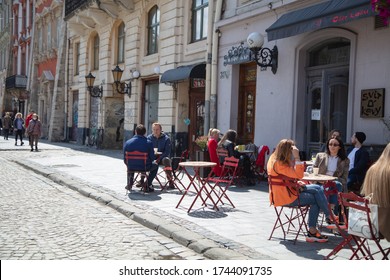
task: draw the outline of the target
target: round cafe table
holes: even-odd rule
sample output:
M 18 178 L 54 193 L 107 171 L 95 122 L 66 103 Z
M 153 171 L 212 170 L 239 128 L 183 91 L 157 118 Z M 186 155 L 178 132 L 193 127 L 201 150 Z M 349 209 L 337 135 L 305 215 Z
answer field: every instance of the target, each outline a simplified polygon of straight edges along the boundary
M 309 174 L 305 173 L 303 178 L 300 180 L 307 181 L 315 181 L 320 182 L 333 181 L 337 179 L 337 177 L 335 177 L 327 175 L 317 174 L 319 175 Z

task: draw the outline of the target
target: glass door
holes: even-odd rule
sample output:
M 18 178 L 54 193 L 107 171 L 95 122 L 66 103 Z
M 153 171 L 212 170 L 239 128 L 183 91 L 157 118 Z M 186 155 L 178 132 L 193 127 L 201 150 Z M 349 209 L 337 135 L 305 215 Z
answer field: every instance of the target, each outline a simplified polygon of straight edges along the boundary
M 328 140 L 328 135 L 331 130 L 336 129 L 340 130 L 344 141 L 346 133 L 347 123 L 348 95 L 348 71 L 347 67 L 342 69 L 332 69 L 312 71 L 309 75 L 308 80 L 308 112 L 307 116 L 308 124 L 308 146 L 307 150 L 310 154 L 318 152 L 323 144 Z

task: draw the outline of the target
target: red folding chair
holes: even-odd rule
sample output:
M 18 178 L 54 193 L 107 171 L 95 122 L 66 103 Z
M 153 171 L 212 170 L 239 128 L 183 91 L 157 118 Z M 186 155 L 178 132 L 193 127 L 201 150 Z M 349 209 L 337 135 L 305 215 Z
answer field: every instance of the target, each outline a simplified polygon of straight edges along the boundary
M 167 166 L 163 167 L 161 171 L 157 174 L 156 179 L 159 183 L 162 191 L 166 190 L 169 186 L 174 186 L 178 191 L 182 192 L 185 188 L 181 181 L 184 175 L 184 172 L 183 172 L 181 167 L 180 167 L 179 163 L 188 159 L 189 155 L 189 154 L 188 150 L 184 150 L 181 154 L 181 156 L 179 157 L 173 157 L 171 162 L 171 166 Z
M 239 159 L 232 157 L 225 157 L 223 162 L 221 174 L 219 177 L 214 177 L 210 176 L 206 179 L 210 183 L 215 183 L 211 185 L 211 191 L 207 196 L 215 195 L 216 199 L 214 199 L 216 209 L 218 209 L 217 205 L 220 203 L 224 205 L 227 201 L 234 209 L 235 207 L 226 192 L 233 183 L 237 176 Z
M 290 178 L 282 175 L 274 176 L 269 175 L 268 180 L 270 192 L 274 193 L 277 188 L 289 188 L 292 196 L 293 195 L 297 196 L 298 200 L 298 206 L 275 206 L 273 202 L 273 198 L 271 196 L 271 204 L 274 205 L 274 209 L 276 214 L 276 220 L 273 228 L 270 235 L 269 240 L 273 237 L 275 230 L 280 228 L 283 233 L 283 239 L 286 240 L 286 235 L 292 233 L 294 238 L 293 240 L 295 245 L 297 239 L 299 235 L 305 235 L 304 229 L 308 231 L 306 220 L 306 216 L 309 209 L 309 205 L 301 205 L 299 201 L 299 188 L 301 187 L 298 183 L 296 179 Z
M 129 190 L 130 192 L 139 175 L 140 176 L 147 178 L 149 173 L 149 171 L 146 167 L 146 163 L 148 156 L 148 154 L 144 152 L 134 151 L 130 152 L 126 152 L 125 155 L 126 165 L 128 166 L 127 162 L 132 161 L 141 161 L 144 168 L 140 169 L 131 169 L 127 168 L 127 177 L 126 196 Z M 147 179 L 145 179 L 143 184 L 141 188 L 143 192 L 147 192 L 148 186 Z M 133 174 L 133 176 L 130 175 Z
M 364 219 L 368 222 L 364 231 L 366 237 L 359 236 L 354 234 L 350 234 L 347 230 L 340 227 L 336 220 L 336 225 L 343 239 L 341 243 L 336 246 L 325 258 L 328 259 L 335 255 L 342 249 L 347 246 L 352 252 L 350 259 L 369 259 L 374 260 L 376 254 L 381 254 L 383 260 L 389 260 L 390 247 L 384 249 L 380 243 L 380 241 L 384 238 L 379 235 L 376 235 L 376 230 L 372 224 L 370 213 L 369 200 L 366 198 L 359 196 L 352 192 L 348 193 L 339 193 L 339 202 L 343 209 L 355 209 L 364 212 Z M 354 225 L 349 224 L 347 228 L 353 227 Z

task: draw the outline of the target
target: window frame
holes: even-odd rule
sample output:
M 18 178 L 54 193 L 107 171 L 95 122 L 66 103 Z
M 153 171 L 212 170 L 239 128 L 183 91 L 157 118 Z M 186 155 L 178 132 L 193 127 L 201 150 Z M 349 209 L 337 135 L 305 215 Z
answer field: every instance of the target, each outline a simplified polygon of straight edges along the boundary
M 92 54 L 93 52 L 92 65 L 93 63 L 92 68 L 94 70 L 98 70 L 99 68 L 99 58 L 100 42 L 100 38 L 98 34 L 97 34 L 93 37 L 92 46 Z
M 117 64 L 120 64 L 125 62 L 125 44 L 126 38 L 125 25 L 123 22 L 118 26 L 117 31 Z
M 191 13 L 192 16 L 191 21 L 191 42 L 194 42 L 201 41 L 207 38 L 207 33 L 209 6 L 209 0 L 193 0 L 192 4 Z M 197 1 L 201 1 L 202 2 L 198 5 Z M 206 9 L 208 11 L 205 13 Z M 199 14 L 201 16 L 198 18 Z
M 157 53 L 158 53 L 158 44 L 160 25 L 160 11 L 157 5 L 155 5 L 150 9 L 148 13 L 147 40 L 147 55 L 151 55 Z

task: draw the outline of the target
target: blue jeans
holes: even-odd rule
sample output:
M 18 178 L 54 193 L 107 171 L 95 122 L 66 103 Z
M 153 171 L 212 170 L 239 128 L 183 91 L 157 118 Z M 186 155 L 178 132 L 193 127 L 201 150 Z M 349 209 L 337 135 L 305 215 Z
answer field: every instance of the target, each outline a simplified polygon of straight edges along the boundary
M 316 228 L 318 218 L 320 211 L 323 211 L 326 217 L 330 216 L 328 208 L 328 202 L 324 193 L 322 186 L 314 184 L 309 184 L 311 185 L 306 185 L 306 189 L 301 192 L 299 196 L 299 200 L 301 205 L 310 205 L 308 223 L 309 228 Z M 286 206 L 298 206 L 298 198 L 297 200 Z
M 329 203 L 333 205 L 335 205 L 334 210 L 335 211 L 333 211 L 335 215 L 338 215 L 339 211 L 338 195 L 337 195 L 333 194 L 335 195 L 330 195 L 328 198 Z M 336 187 L 338 191 L 339 192 L 343 192 L 343 188 L 342 184 L 338 181 L 335 181 Z

